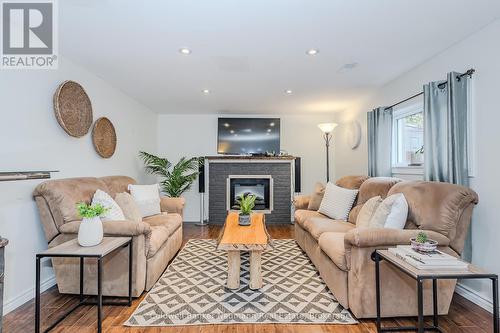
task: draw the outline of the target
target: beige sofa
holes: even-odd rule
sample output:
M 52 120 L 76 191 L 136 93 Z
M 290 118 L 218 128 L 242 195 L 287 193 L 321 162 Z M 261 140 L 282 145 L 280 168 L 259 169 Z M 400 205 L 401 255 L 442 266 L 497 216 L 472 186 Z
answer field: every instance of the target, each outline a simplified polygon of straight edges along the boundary
M 169 262 L 181 247 L 182 241 L 182 214 L 184 203 L 184 199 L 161 197 L 161 208 L 162 214 L 144 218 L 142 222 L 122 221 L 107 221 L 102 223 L 105 236 L 129 236 L 133 238 L 133 268 L 132 285 L 133 296 L 137 297 L 145 290 L 149 290 L 159 278 Z M 34 191 L 34 198 L 37 204 L 46 239 L 50 248 L 69 240 L 77 237 L 80 221 L 75 208 L 76 202 L 90 202 L 94 193 L 98 189 L 105 191 L 113 197 L 118 193 L 127 191 L 128 185 L 137 183 L 134 179 L 124 176 L 111 176 L 99 178 L 76 178 L 47 181 L 38 185 Z M 103 296 L 126 296 L 128 292 L 128 248 L 123 248 L 106 257 L 103 263 Z M 79 293 L 79 259 L 71 258 L 66 259 L 58 258 L 52 260 L 59 292 L 73 294 Z M 85 264 L 84 293 L 89 294 L 97 294 L 96 277 L 97 272 L 95 263 L 88 259 Z
M 349 215 L 348 221 L 338 221 L 332 220 L 316 211 L 306 210 L 311 196 L 298 196 L 295 201 L 295 237 L 298 244 L 307 254 L 330 289 L 344 307 L 349 308 L 357 318 L 376 317 L 374 261 L 370 258 L 375 249 L 384 249 L 400 244 L 410 244 L 409 239 L 423 230 L 433 239 L 438 240 L 440 250 L 458 257 L 462 252 L 473 208 L 478 201 L 477 193 L 468 188 L 446 183 L 415 181 L 403 181 L 393 178 L 350 176 L 338 180 L 336 185 L 347 188 L 359 189 L 357 200 Z M 387 263 L 381 261 L 381 299 L 382 317 L 413 316 L 417 314 L 416 282 Z M 409 212 L 405 230 L 356 228 L 356 218 L 363 204 L 369 199 L 378 195 L 385 197 L 395 193 L 403 193 L 408 201 Z M 438 306 L 440 314 L 447 314 L 456 283 L 456 280 L 438 280 Z M 424 283 L 424 314 L 432 314 L 432 286 L 430 280 Z

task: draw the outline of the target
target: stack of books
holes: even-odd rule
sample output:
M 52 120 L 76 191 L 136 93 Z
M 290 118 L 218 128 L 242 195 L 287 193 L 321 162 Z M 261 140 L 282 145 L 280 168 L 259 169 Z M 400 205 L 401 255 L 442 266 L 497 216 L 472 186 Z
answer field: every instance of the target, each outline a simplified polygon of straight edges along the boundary
M 452 256 L 437 250 L 426 252 L 415 250 L 409 245 L 399 245 L 395 248 L 388 248 L 389 252 L 393 254 L 402 260 L 418 269 L 425 270 L 467 270 L 469 264 Z

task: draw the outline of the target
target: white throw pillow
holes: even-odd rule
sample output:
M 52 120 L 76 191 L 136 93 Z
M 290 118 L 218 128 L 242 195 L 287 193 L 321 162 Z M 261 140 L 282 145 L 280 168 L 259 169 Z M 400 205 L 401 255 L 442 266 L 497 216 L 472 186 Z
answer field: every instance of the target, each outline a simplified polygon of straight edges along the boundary
M 356 222 L 356 227 L 359 228 L 364 228 L 373 227 L 370 223 L 374 214 L 378 207 L 382 202 L 383 201 L 380 196 L 376 196 L 371 198 L 363 204 L 363 205 L 358 214 Z
M 116 220 L 126 220 L 123 212 L 119 205 L 113 199 L 109 194 L 103 191 L 98 189 L 95 193 L 92 200 L 92 204 L 100 203 L 103 206 L 109 210 L 105 214 L 101 215 L 101 221 Z
M 398 193 L 390 196 L 383 200 L 375 212 L 370 222 L 370 226 L 379 227 L 389 228 L 394 229 L 404 229 L 407 220 L 408 212 L 408 204 L 403 194 L 402 193 Z
M 355 200 L 358 193 L 358 190 L 347 189 L 337 186 L 332 183 L 328 183 L 326 186 L 324 195 L 319 208 L 318 212 L 319 212 L 333 219 L 347 221 L 349 213 Z
M 134 185 L 130 184 L 128 188 L 129 191 L 140 210 L 143 218 L 144 217 L 160 214 L 161 212 L 160 203 L 159 188 L 158 184 L 148 185 Z

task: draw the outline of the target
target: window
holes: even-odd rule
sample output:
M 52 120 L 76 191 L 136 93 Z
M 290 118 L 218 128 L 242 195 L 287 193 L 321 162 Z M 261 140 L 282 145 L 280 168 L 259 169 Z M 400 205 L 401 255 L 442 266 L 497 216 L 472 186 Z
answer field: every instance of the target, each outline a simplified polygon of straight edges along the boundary
M 424 139 L 423 134 L 424 130 L 423 115 L 423 106 L 420 102 L 409 106 L 397 108 L 393 112 L 393 167 L 399 168 L 402 167 L 423 167 L 423 147 Z

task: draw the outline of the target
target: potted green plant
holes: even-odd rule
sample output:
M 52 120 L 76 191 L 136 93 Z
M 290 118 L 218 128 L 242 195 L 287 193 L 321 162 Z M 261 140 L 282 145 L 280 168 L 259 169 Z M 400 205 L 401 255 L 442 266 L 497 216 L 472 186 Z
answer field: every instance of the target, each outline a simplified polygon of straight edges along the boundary
M 434 240 L 428 238 L 427 234 L 424 232 L 419 232 L 415 238 L 410 238 L 412 248 L 417 251 L 428 252 L 434 251 L 437 248 L 438 242 Z
M 106 213 L 109 209 L 98 203 L 93 205 L 82 202 L 76 205 L 77 210 L 78 214 L 82 219 L 79 229 L 78 234 L 78 243 L 82 246 L 86 246 L 84 247 L 99 245 L 103 238 L 103 229 L 102 222 L 100 216 Z
M 421 146 L 419 149 L 412 153 L 410 157 L 410 161 L 411 165 L 416 165 L 414 166 L 422 165 L 424 161 L 424 146 Z
M 256 196 L 254 195 L 249 194 L 247 195 L 243 195 L 237 198 L 236 201 L 240 208 L 239 217 L 239 225 L 245 226 L 249 226 L 251 223 L 251 215 L 252 211 L 255 206 L 255 204 Z
M 161 157 L 142 151 L 138 154 L 144 162 L 146 171 L 149 173 L 160 177 L 160 186 L 163 193 L 168 196 L 173 198 L 180 197 L 185 192 L 190 189 L 193 183 L 196 179 L 199 173 L 199 167 L 202 163 L 204 159 L 197 157 L 190 158 L 182 157 L 177 164 L 172 167 L 172 163 L 166 158 Z

